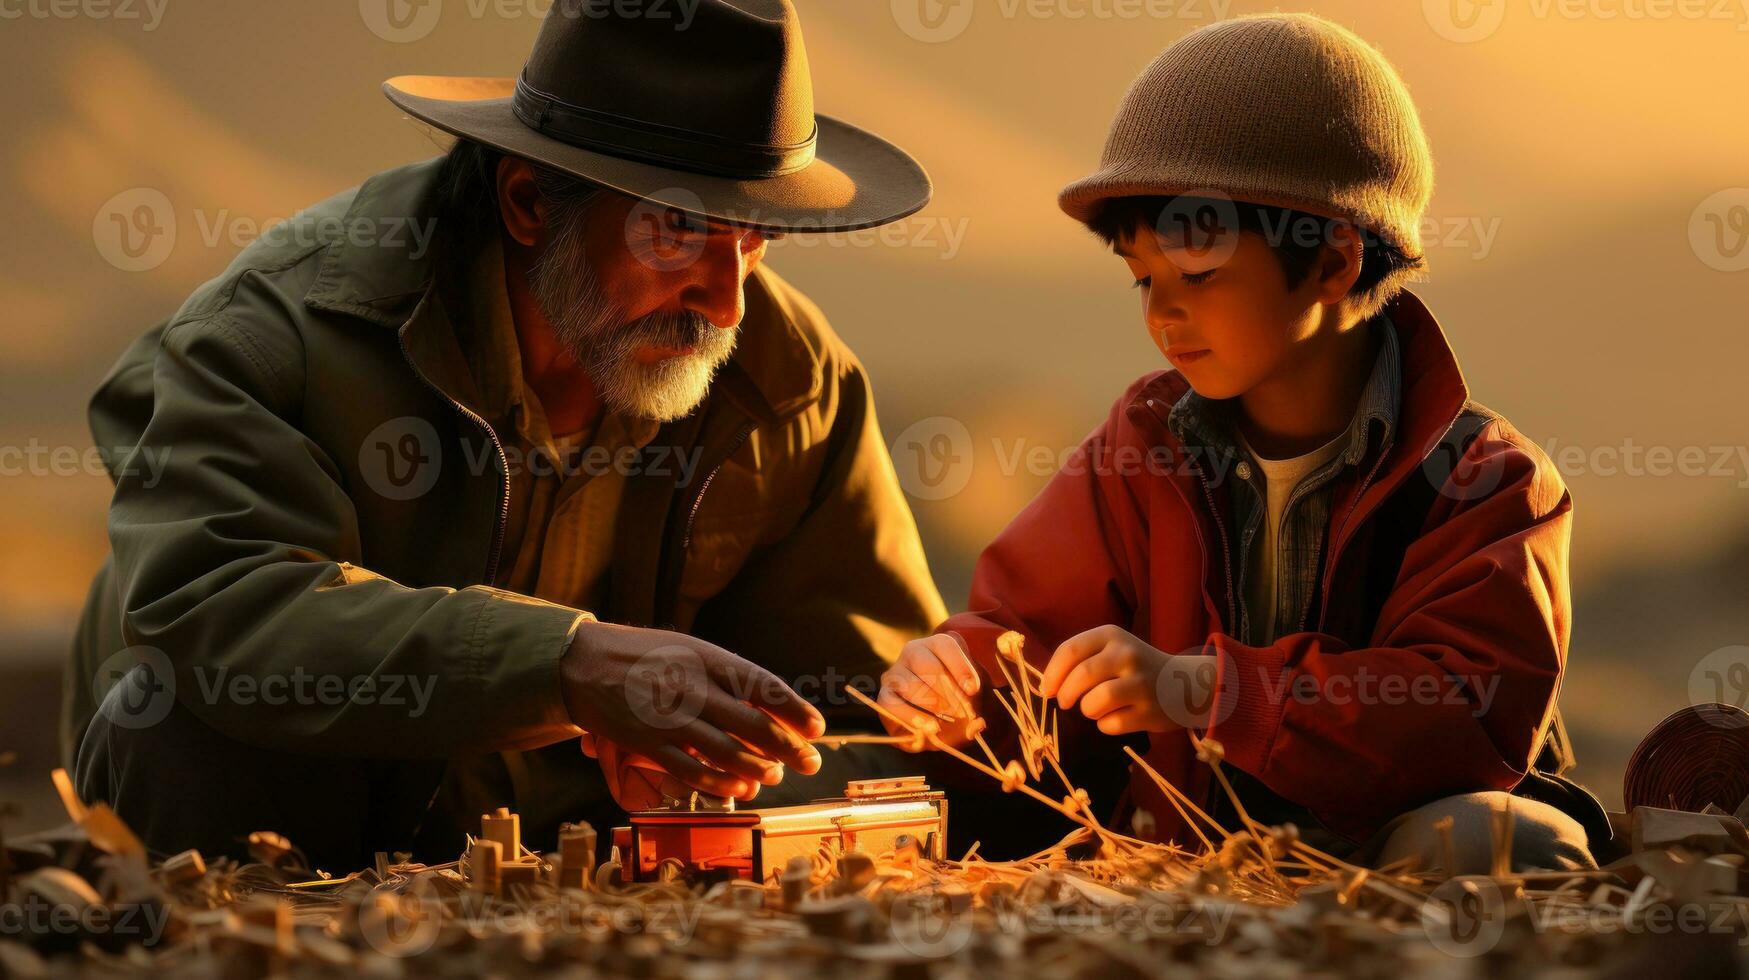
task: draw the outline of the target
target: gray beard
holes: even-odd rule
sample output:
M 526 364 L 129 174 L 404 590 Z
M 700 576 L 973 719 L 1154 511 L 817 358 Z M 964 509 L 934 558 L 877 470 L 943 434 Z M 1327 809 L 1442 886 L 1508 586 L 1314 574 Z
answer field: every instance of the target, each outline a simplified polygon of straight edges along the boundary
M 565 220 L 529 274 L 531 290 L 560 343 L 578 361 L 606 407 L 619 414 L 665 422 L 689 416 L 705 399 L 715 374 L 734 352 L 740 328 L 721 329 L 697 312 L 656 313 L 628 322 L 607 297 L 592 262 L 587 261 L 577 220 Z M 637 361 L 637 352 L 651 346 L 675 349 L 693 348 L 693 353 L 648 364 Z

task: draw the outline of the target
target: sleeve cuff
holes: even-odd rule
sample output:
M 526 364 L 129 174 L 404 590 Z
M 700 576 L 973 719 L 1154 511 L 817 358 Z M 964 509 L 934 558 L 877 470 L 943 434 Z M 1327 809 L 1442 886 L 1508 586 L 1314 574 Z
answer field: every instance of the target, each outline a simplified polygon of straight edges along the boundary
M 480 713 L 481 737 L 502 748 L 520 748 L 548 744 L 582 733 L 570 717 L 563 695 L 559 664 L 583 624 L 597 621 L 592 613 L 499 589 L 490 589 L 472 647 L 482 684 Z
M 1264 771 L 1286 709 L 1291 679 L 1286 672 L 1287 655 L 1273 647 L 1249 647 L 1219 633 L 1209 636 L 1204 652 L 1217 658 L 1213 720 L 1205 734 L 1221 744 L 1227 761 L 1242 771 L 1259 776 Z

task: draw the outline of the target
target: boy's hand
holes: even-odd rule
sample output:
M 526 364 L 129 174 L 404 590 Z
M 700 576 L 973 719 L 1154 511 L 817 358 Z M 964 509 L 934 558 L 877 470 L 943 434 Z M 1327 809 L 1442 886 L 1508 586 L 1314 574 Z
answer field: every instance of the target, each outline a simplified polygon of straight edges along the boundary
M 1212 710 L 1216 660 L 1212 655 L 1167 655 L 1117 626 L 1099 626 L 1065 641 L 1054 653 L 1042 676 L 1041 694 L 1055 697 L 1065 711 L 1078 705 L 1085 716 L 1096 721 L 1101 732 L 1112 735 L 1140 732 L 1165 732 L 1188 727 L 1205 728 Z
M 977 670 L 957 639 L 950 634 L 938 634 L 908 642 L 897 660 L 883 675 L 877 703 L 895 716 L 937 731 L 944 741 L 953 744 L 970 740 L 962 725 L 944 725 L 942 716 L 963 720 L 976 715 L 971 699 L 980 688 Z M 908 730 L 883 717 L 883 723 L 892 735 L 909 734 Z

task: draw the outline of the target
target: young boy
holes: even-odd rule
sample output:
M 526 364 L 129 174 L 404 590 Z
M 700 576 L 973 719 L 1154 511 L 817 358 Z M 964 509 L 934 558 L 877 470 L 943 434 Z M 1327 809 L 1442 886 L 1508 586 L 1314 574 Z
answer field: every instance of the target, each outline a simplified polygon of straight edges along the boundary
M 980 557 L 968 610 L 910 645 L 883 678 L 881 703 L 908 720 L 963 713 L 949 683 L 976 701 L 995 679 L 996 637 L 1013 629 L 1063 712 L 1065 752 L 1100 740 L 1065 723 L 1081 715 L 1108 736 L 1147 732 L 1148 764 L 1233 829 L 1239 826 L 1186 730 L 1217 741 L 1251 817 L 1295 825 L 1310 842 L 1358 861 L 1443 863 L 1442 818 L 1449 817 L 1458 873 L 1486 872 L 1490 863 L 1490 808 L 1512 805 L 1515 865 L 1557 868 L 1593 867 L 1586 832 L 1609 836 L 1597 802 L 1575 786 L 1532 769 L 1551 727 L 1569 637 L 1568 550 L 1572 501 L 1550 461 L 1503 419 L 1474 404 L 1438 322 L 1403 284 L 1425 267 L 1418 228 L 1433 187 L 1430 154 L 1408 91 L 1386 59 L 1346 29 L 1311 15 L 1275 14 L 1219 22 L 1179 39 L 1133 84 L 1112 127 L 1100 171 L 1062 191 L 1060 205 L 1113 248 L 1136 283 L 1144 327 L 1173 368 L 1137 380 L 1051 483 Z M 1195 839 L 1147 774 L 1131 771 L 1129 803 L 1150 813 L 1158 839 Z

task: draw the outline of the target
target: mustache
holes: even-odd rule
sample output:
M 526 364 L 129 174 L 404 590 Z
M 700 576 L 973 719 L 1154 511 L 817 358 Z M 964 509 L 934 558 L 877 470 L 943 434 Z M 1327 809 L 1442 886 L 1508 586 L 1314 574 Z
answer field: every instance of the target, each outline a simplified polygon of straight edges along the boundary
M 732 336 L 738 329 L 723 331 L 702 314 L 690 310 L 675 313 L 657 312 L 631 321 L 614 331 L 611 340 L 616 346 L 629 347 L 655 346 L 676 349 L 708 349 L 720 335 Z

